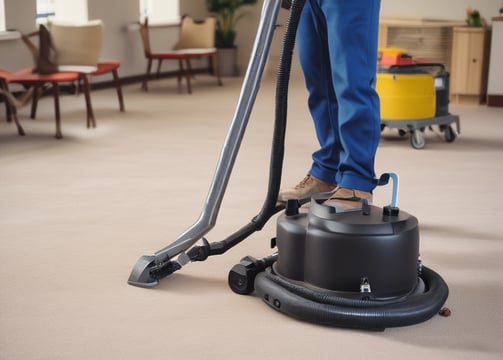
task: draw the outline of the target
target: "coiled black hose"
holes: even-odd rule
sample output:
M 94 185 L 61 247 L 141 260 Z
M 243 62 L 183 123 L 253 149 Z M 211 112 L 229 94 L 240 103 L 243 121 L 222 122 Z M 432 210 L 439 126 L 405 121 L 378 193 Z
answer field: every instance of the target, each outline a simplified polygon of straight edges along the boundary
M 255 281 L 255 289 L 258 295 L 262 297 L 265 302 L 275 309 L 295 318 L 324 325 L 343 327 L 381 330 L 385 328 L 411 325 L 426 321 L 437 314 L 447 299 L 449 291 L 446 283 L 437 273 L 427 267 L 423 267 L 420 277 L 426 286 L 422 292 L 414 292 L 407 296 L 383 301 L 375 300 L 367 300 L 346 298 L 342 296 L 332 296 L 297 285 L 283 280 L 268 269 L 268 270 L 257 275 Z

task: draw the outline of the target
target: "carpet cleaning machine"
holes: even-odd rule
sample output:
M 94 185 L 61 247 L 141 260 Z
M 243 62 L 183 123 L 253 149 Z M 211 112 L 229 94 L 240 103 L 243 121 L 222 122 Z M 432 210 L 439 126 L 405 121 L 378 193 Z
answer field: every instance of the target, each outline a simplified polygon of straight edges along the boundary
M 426 62 L 422 60 L 416 60 L 403 49 L 397 48 L 380 49 L 376 87 L 380 100 L 381 130 L 386 127 L 398 129 L 400 136 L 410 135 L 410 144 L 414 149 L 423 149 L 426 143 L 423 134 L 426 128 L 433 130 L 433 126 L 437 125 L 446 142 L 453 142 L 460 131 L 460 125 L 459 116 L 449 113 L 449 75 L 443 64 Z M 451 127 L 456 124 L 456 131 Z
M 298 20 L 305 0 L 265 0 L 257 34 L 235 113 L 227 135 L 207 197 L 205 205 L 198 220 L 171 244 L 152 255 L 142 256 L 134 266 L 128 281 L 130 285 L 149 288 L 157 285 L 161 279 L 179 270 L 189 262 L 204 261 L 210 256 L 222 254 L 262 228 L 271 217 L 280 212 L 277 222 L 277 233 L 270 246 L 277 249 L 273 254 L 259 260 L 247 255 L 229 271 L 228 281 L 230 288 L 237 294 L 250 294 L 254 292 L 272 308 L 298 319 L 324 325 L 375 330 L 414 324 L 425 321 L 440 312 L 448 296 L 448 286 L 437 273 L 423 265 L 419 257 L 419 236 L 418 219 L 397 207 L 398 187 L 398 176 L 390 172 L 375 180 L 378 186 L 393 183 L 391 204 L 382 208 L 363 202 L 361 209 L 346 211 L 322 203 L 331 194 L 320 194 L 311 198 L 309 203 L 290 199 L 284 206 L 277 203 L 282 171 L 289 76 Z M 275 118 L 267 194 L 262 209 L 251 221 L 223 240 L 211 243 L 204 237 L 215 224 L 221 203 L 258 89 L 281 7 L 290 9 L 283 45 L 277 82 Z

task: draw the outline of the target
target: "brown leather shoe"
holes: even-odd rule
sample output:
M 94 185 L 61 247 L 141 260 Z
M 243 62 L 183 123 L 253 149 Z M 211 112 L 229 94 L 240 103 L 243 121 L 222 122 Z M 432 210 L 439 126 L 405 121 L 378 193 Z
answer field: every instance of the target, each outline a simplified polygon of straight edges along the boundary
M 373 197 L 372 193 L 348 188 L 341 187 L 337 187 L 335 191 L 328 200 L 324 202 L 325 205 L 329 205 L 337 207 L 342 206 L 344 210 L 360 209 L 362 206 L 362 200 L 366 199 L 371 205 Z
M 336 189 L 336 185 L 330 184 L 320 180 L 313 176 L 308 174 L 302 181 L 292 188 L 281 190 L 278 196 L 278 202 L 286 202 L 287 200 L 294 199 L 301 200 L 305 199 L 309 199 L 313 194 L 325 192 L 330 192 Z

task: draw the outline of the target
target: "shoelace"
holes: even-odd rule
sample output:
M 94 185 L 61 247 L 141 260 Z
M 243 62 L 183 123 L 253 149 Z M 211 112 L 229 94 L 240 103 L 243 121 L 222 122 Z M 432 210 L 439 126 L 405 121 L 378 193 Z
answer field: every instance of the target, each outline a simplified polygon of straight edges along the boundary
M 300 183 L 295 186 L 295 189 L 301 189 L 305 187 L 308 183 L 309 182 L 313 181 L 313 180 L 312 176 L 308 174 Z
M 332 200 L 336 200 L 349 201 L 359 202 L 363 199 L 357 196 L 356 195 L 354 190 L 352 190 L 353 194 L 353 196 L 351 197 L 340 197 L 334 196 L 330 197 L 328 201 Z M 335 195 L 337 192 L 337 191 L 333 194 Z

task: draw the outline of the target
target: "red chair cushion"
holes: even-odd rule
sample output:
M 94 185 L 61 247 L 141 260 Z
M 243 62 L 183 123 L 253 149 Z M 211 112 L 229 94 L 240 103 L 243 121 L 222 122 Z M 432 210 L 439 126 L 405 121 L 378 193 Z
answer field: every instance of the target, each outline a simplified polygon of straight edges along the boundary
M 97 64 L 97 68 L 93 73 L 92 71 L 91 75 L 100 75 L 108 73 L 119 68 L 120 66 L 120 62 L 118 61 L 107 61 L 105 62 L 101 62 Z

